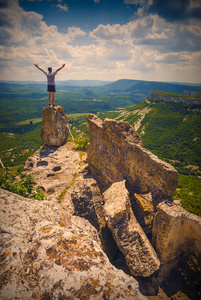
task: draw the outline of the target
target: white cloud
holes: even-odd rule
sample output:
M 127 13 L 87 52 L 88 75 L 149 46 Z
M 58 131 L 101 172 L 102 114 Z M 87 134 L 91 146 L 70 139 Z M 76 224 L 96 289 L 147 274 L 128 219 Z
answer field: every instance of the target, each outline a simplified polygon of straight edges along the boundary
M 165 22 L 164 20 L 157 16 L 150 15 L 152 16 L 146 16 L 130 22 L 125 25 L 116 24 L 112 26 L 108 24 L 107 26 L 100 25 L 94 30 L 90 34 L 90 36 L 97 40 L 100 43 L 107 43 L 108 41 L 112 41 L 121 44 L 126 44 L 130 45 L 131 43 L 136 46 L 138 45 L 142 45 L 155 49 L 156 52 L 178 52 L 189 51 L 193 52 L 198 51 L 201 47 L 201 22 L 195 21 L 191 21 L 186 24 L 175 23 L 175 24 Z
M 77 37 L 82 37 L 87 35 L 88 34 L 79 28 L 75 27 L 68 27 L 68 37 L 72 39 L 71 40 L 75 39 Z
M 69 27 L 65 33 L 60 33 L 55 25 L 48 26 L 43 20 L 43 16 L 34 12 L 25 12 L 18 4 L 15 0 L 10 0 L 8 6 L 1 9 L 4 17 L 2 20 L 3 26 L 0 30 L 1 46 L 0 58 L 2 71 L 1 74 L 1 79 L 25 80 L 45 80 L 42 73 L 38 73 L 38 70 L 34 69 L 33 63 L 38 63 L 41 67 L 46 68 L 51 65 L 53 68 L 57 68 L 60 64 L 66 63 L 66 68 L 58 75 L 58 79 L 64 80 L 69 79 L 90 79 L 115 80 L 122 78 L 150 79 L 155 80 L 172 80 L 171 70 L 174 70 L 175 77 L 178 76 L 177 81 L 194 81 L 198 78 L 200 70 L 201 52 L 201 21 L 197 21 L 191 20 L 183 24 L 179 23 L 169 23 L 165 21 L 157 15 L 141 15 L 141 18 L 136 18 L 123 25 L 118 24 L 110 25 L 99 24 L 95 29 L 88 34 L 80 28 L 76 27 Z M 84 37 L 90 43 L 83 45 L 81 42 Z M 139 1 L 134 1 L 128 0 L 133 3 Z
M 61 5 L 63 4 L 57 4 L 56 6 L 58 7 L 60 11 L 64 11 L 67 12 L 68 11 L 68 7 L 67 4 Z
M 97 39 L 99 41 L 112 40 L 116 40 L 120 42 L 125 37 L 127 36 L 126 27 L 127 26 L 122 26 L 118 24 L 112 25 L 109 24 L 105 26 L 101 24 L 99 26 L 90 33 L 90 37 Z
M 187 69 L 192 65 L 194 60 L 199 61 L 196 57 L 191 54 L 196 53 L 201 49 L 201 22 L 191 20 L 191 21 L 185 24 L 176 23 L 174 24 L 168 23 L 156 15 L 148 15 L 120 26 L 119 24 L 106 26 L 100 25 L 89 34 L 100 44 L 107 48 L 107 58 L 111 61 L 115 60 L 121 62 L 127 70 L 129 75 L 131 70 L 136 71 L 158 73 L 174 65 L 174 70 L 181 69 L 181 65 Z M 199 73 L 199 65 L 198 63 L 196 70 L 194 68 L 193 72 L 197 74 Z M 181 78 L 188 75 L 178 74 Z M 192 77 L 189 71 L 189 82 Z
M 109 61 L 130 61 L 132 58 L 132 51 L 131 46 L 130 48 L 127 44 L 111 43 L 109 44 L 111 45 L 107 44 L 108 50 L 106 56 Z
M 99 3 L 99 0 L 92 0 L 96 3 Z

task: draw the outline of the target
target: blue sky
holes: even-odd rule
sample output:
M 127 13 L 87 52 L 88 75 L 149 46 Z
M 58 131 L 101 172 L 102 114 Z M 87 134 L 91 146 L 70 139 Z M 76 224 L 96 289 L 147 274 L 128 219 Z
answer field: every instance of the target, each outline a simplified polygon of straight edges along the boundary
M 0 80 L 31 80 L 44 81 L 44 75 L 33 66 L 34 62 L 45 69 L 51 65 L 54 69 L 65 63 L 66 67 L 57 75 L 57 80 L 86 79 L 107 80 L 112 81 L 124 78 L 131 79 L 177 82 L 184 82 L 201 83 L 201 0 L 73 0 L 0 0 L 0 53 L 1 57 L 0 61 L 1 67 Z
M 48 0 L 50 1 L 34 1 L 20 0 L 20 4 L 27 12 L 32 10 L 38 13 L 43 15 L 43 20 L 49 25 L 56 25 L 60 32 L 64 32 L 69 27 L 73 26 L 82 28 L 84 30 L 93 30 L 100 24 L 106 25 L 119 23 L 120 24 L 125 24 L 133 15 L 137 8 L 136 6 L 127 4 L 122 0 L 103 0 L 99 1 L 87 0 L 80 0 L 56 1 Z

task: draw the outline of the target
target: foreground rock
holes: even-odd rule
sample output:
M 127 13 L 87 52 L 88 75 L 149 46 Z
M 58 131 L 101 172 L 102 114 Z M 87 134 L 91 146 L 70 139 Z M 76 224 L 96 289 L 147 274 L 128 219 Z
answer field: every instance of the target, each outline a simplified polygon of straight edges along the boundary
M 122 271 L 118 270 L 111 265 L 107 257 L 101 248 L 97 232 L 94 227 L 90 225 L 88 221 L 79 217 L 67 215 L 64 211 L 49 201 L 39 201 L 30 199 L 26 199 L 1 189 L 0 192 L 1 209 L 0 213 L 1 229 L 1 241 L 0 245 L 1 249 L 0 276 L 1 283 L 0 294 L 0 299 L 70 299 L 74 300 L 83 299 L 145 299 L 139 292 L 138 285 L 134 278 L 127 275 Z
M 47 106 L 43 108 L 43 125 L 41 131 L 41 137 L 48 147 L 49 146 L 60 146 L 66 143 L 69 133 L 69 129 L 64 111 L 62 107 L 60 106 Z
M 160 263 L 155 252 L 145 234 L 140 226 L 137 221 L 132 211 L 129 198 L 128 192 L 125 186 L 125 181 L 113 183 L 111 187 L 103 193 L 105 203 L 104 208 L 105 216 L 107 223 L 120 250 L 124 255 L 128 266 L 132 275 L 136 276 L 140 276 L 147 277 L 153 274 L 157 270 L 159 269 Z
M 201 256 L 201 218 L 193 214 L 189 213 L 181 207 L 170 202 L 166 201 L 159 204 L 157 208 L 158 211 L 155 218 L 153 226 L 153 241 L 162 264 L 165 264 L 181 254 L 185 253 L 189 253 L 194 254 L 198 257 Z
M 159 159 L 149 151 L 144 148 L 140 137 L 136 131 L 126 122 L 107 119 L 103 122 L 93 114 L 90 114 L 87 119 L 87 123 L 90 136 L 90 143 L 87 149 L 89 167 L 98 180 L 102 185 L 104 189 L 108 188 L 114 182 L 126 179 L 126 184 L 129 192 L 134 193 L 143 194 L 151 192 L 155 210 L 158 203 L 167 198 L 171 197 L 178 184 L 178 172 L 169 164 Z

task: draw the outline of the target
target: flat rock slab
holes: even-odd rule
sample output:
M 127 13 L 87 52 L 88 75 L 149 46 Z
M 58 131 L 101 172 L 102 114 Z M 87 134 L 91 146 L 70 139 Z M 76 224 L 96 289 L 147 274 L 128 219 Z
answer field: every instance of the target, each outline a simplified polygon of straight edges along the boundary
M 169 164 L 161 160 L 143 146 L 142 141 L 138 133 L 127 122 L 121 121 L 117 121 L 109 119 L 105 119 L 104 122 L 91 113 L 87 119 L 87 124 L 90 136 L 90 143 L 87 148 L 89 168 L 106 190 L 112 183 L 125 179 L 126 179 L 127 188 L 132 193 L 145 194 L 151 192 L 153 200 L 154 208 L 164 199 L 171 197 L 178 184 L 178 172 Z
M 129 198 L 128 192 L 125 186 L 125 181 L 113 183 L 111 187 L 103 193 L 103 198 L 105 202 L 104 207 L 105 217 L 106 221 L 121 252 L 124 254 L 126 262 L 129 268 L 132 275 L 137 276 L 149 277 L 151 275 L 160 268 L 160 263 L 156 254 L 147 237 L 140 226 L 135 217 L 132 211 Z
M 35 152 L 35 154 L 27 159 L 24 170 L 25 170 L 27 174 L 32 174 L 35 180 L 36 188 L 41 188 L 47 196 L 48 198 L 55 199 L 59 196 L 66 186 L 71 184 L 73 179 L 74 175 L 80 167 L 80 165 L 85 156 L 81 157 L 80 152 L 73 149 L 74 145 L 73 143 L 68 143 L 60 147 L 45 147 Z
M 80 217 L 67 215 L 61 208 L 50 201 L 40 201 L 21 197 L 4 190 L 0 189 L 0 247 L 1 251 L 0 272 L 0 299 L 4 300 L 13 299 L 67 299 L 71 300 L 90 299 L 131 299 L 147 299 L 139 293 L 138 284 L 135 279 L 127 275 L 122 271 L 117 269 L 111 265 L 105 253 L 102 251 L 96 229 L 86 220 Z

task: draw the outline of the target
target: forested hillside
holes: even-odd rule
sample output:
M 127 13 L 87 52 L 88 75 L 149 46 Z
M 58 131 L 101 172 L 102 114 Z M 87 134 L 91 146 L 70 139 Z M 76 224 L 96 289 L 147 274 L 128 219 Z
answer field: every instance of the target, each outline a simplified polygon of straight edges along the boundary
M 181 172 L 186 174 L 190 172 L 192 168 L 185 168 L 189 165 L 193 165 L 197 166 L 201 169 L 201 108 L 196 105 L 188 105 L 181 103 L 167 103 L 163 101 L 156 101 L 148 99 L 139 104 L 129 108 L 129 109 L 120 113 L 111 114 L 103 113 L 99 114 L 99 117 L 103 119 L 108 116 L 117 120 L 121 120 L 128 121 L 138 132 L 141 136 L 145 147 L 157 155 L 157 156 L 170 162 Z M 198 171 L 194 169 L 193 173 Z
M 98 116 L 102 119 L 107 118 L 114 118 L 117 120 L 121 120 L 128 121 L 138 132 L 142 138 L 144 146 L 155 154 L 160 158 L 172 164 L 179 171 L 179 181 L 178 188 L 175 192 L 173 198 L 181 201 L 181 206 L 190 212 L 201 216 L 201 106 L 189 105 L 181 103 L 167 103 L 163 101 L 156 101 L 148 99 L 141 103 L 130 108 L 120 113 L 119 112 L 101 113 Z
M 102 119 L 107 117 L 129 122 L 141 136 L 145 147 L 162 159 L 172 164 L 180 172 L 179 183 L 180 188 L 175 196 L 183 199 L 187 197 L 183 206 L 188 208 L 188 210 L 201 215 L 201 201 L 200 197 L 201 189 L 200 179 L 201 173 L 201 107 L 196 105 L 180 103 L 169 103 L 159 100 L 153 100 L 148 98 L 141 102 L 140 98 L 154 88 L 154 89 L 167 90 L 172 93 L 181 93 L 188 88 L 188 86 L 160 83 L 154 83 L 129 80 L 121 80 L 101 87 L 59 87 L 56 96 L 56 104 L 61 105 L 64 109 L 75 141 L 80 149 L 85 148 L 89 139 L 86 123 L 87 115 L 91 112 L 96 114 Z M 29 85 L 3 84 L 1 87 L 0 105 L 1 103 L 0 118 L 0 157 L 5 167 L 13 167 L 22 169 L 26 159 L 36 151 L 43 143 L 40 134 L 42 123 L 42 110 L 44 106 L 48 104 L 46 88 L 44 85 Z M 193 87 L 193 91 L 198 91 L 201 87 Z M 71 135 L 68 140 L 72 140 Z
M 184 93 L 185 90 L 201 91 L 201 86 L 196 86 L 168 83 L 133 80 L 122 79 L 102 86 L 91 87 L 71 86 L 62 85 L 61 81 L 56 87 L 56 104 L 61 105 L 64 109 L 66 114 L 79 113 L 95 113 L 104 111 L 108 111 L 127 108 L 135 104 L 137 104 L 148 97 L 150 90 L 157 90 L 175 93 Z M 42 118 L 42 108 L 48 104 L 48 94 L 46 90 L 46 85 L 37 83 L 33 84 L 25 83 L 24 84 L 4 83 L 0 82 L 0 88 L 1 92 L 0 97 L 0 104 L 1 108 L 0 113 L 0 128 L 4 127 L 5 128 L 17 122 L 35 118 Z
M 11 128 L 12 132 L 0 132 L 0 157 L 5 167 L 19 166 L 23 166 L 27 158 L 33 154 L 37 150 L 38 150 L 43 143 L 40 134 L 42 124 L 41 122 L 34 125 L 27 125 L 15 128 Z

